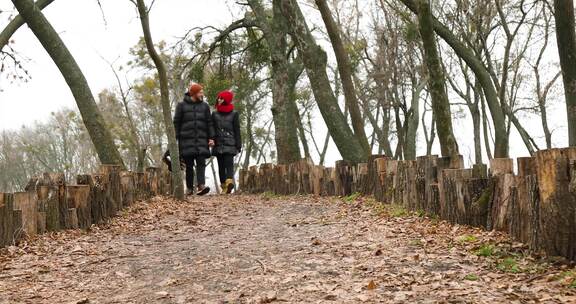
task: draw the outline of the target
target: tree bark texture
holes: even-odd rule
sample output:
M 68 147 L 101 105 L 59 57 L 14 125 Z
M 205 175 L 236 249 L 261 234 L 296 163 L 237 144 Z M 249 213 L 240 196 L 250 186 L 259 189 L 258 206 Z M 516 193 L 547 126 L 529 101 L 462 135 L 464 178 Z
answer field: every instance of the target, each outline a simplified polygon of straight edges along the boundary
M 436 120 L 436 127 L 443 157 L 451 157 L 459 155 L 459 149 L 453 131 L 451 111 L 446 89 L 444 72 L 438 51 L 435 34 L 432 24 L 433 18 L 429 2 L 426 0 L 418 0 L 419 22 L 419 29 L 423 44 L 426 65 L 429 73 L 430 80 L 428 85 L 432 99 L 432 106 L 433 114 Z
M 356 90 L 353 79 L 353 70 L 349 56 L 346 50 L 340 34 L 340 30 L 333 17 L 326 0 L 316 0 L 316 3 L 323 19 L 327 32 L 335 53 L 343 91 L 345 96 L 346 103 L 348 107 L 354 132 L 366 154 L 371 155 L 370 146 L 364 128 L 364 120 L 361 112 Z
M 358 140 L 347 123 L 346 119 L 339 106 L 326 71 L 327 61 L 327 55 L 323 49 L 317 44 L 309 29 L 298 3 L 294 0 L 281 1 L 282 12 L 286 19 L 291 33 L 304 63 L 317 104 L 327 126 L 331 136 L 335 143 L 342 157 L 346 160 L 358 163 L 366 160 L 367 156 Z
M 569 146 L 576 146 L 576 37 L 575 26 L 574 5 L 573 0 L 554 0 L 554 15 L 556 23 L 556 33 L 558 45 L 558 49 L 563 78 L 566 103 L 568 128 Z

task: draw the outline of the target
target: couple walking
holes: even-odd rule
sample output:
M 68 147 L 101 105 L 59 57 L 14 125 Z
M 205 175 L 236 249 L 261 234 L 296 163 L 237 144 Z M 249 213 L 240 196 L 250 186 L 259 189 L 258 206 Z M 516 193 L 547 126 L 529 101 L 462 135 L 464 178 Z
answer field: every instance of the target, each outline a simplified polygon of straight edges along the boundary
M 174 117 L 174 124 L 180 153 L 185 165 L 187 195 L 193 194 L 195 173 L 197 185 L 196 195 L 204 195 L 210 192 L 210 188 L 206 186 L 205 177 L 206 159 L 212 155 L 217 158 L 220 182 L 225 193 L 231 193 L 235 187 L 234 182 L 234 158 L 241 150 L 242 146 L 239 115 L 234 109 L 233 99 L 235 95 L 230 91 L 223 91 L 218 94 L 214 112 L 212 112 L 209 105 L 204 100 L 204 94 L 203 87 L 198 84 L 193 84 L 185 95 L 184 100 L 177 105 Z

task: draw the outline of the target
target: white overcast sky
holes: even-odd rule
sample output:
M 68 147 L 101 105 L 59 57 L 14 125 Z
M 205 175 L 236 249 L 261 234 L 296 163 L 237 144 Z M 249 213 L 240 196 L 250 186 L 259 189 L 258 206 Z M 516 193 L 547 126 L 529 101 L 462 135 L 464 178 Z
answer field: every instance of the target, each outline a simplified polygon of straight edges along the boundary
M 106 25 L 96 0 L 55 0 L 44 12 L 71 51 L 87 78 L 93 93 L 96 94 L 103 89 L 115 86 L 113 75 L 101 56 L 111 61 L 123 56 L 117 63 L 126 63 L 129 49 L 136 44 L 141 36 L 141 28 L 134 5 L 129 0 L 101 0 L 106 20 Z M 37 121 L 41 121 L 48 117 L 50 112 L 66 107 L 75 108 L 75 102 L 66 84 L 52 61 L 27 27 L 23 26 L 14 36 L 15 49 L 31 61 L 25 65 L 33 78 L 27 82 L 10 83 L 4 75 L 0 76 L 0 129 L 13 129 Z M 232 2 L 224 0 L 160 0 L 155 3 L 151 15 L 152 30 L 155 41 L 165 40 L 171 41 L 182 35 L 190 28 L 207 25 L 222 26 L 235 20 L 231 8 L 238 14 L 238 7 Z M 0 10 L 4 11 L 0 16 L 0 29 L 6 24 L 8 15 L 14 11 L 11 0 L 0 0 Z
M 112 60 L 119 58 L 118 63 L 123 64 L 129 59 L 128 50 L 137 43 L 141 33 L 140 24 L 133 4 L 127 0 L 101 0 L 106 21 L 105 23 L 96 0 L 55 0 L 44 12 L 63 39 L 76 59 L 87 78 L 94 94 L 117 85 L 108 66 L 100 57 Z M 49 57 L 28 28 L 24 26 L 14 36 L 14 48 L 31 61 L 25 65 L 33 78 L 27 82 L 10 83 L 4 75 L 0 75 L 0 130 L 13 129 L 46 119 L 52 111 L 56 111 L 64 107 L 75 108 L 75 102 L 61 75 Z M 221 28 L 239 18 L 240 8 L 232 0 L 157 0 L 151 14 L 152 31 L 155 41 L 173 41 L 193 27 L 211 25 Z M 549 118 L 554 134 L 554 143 L 559 146 L 565 146 L 566 118 L 564 107 L 557 103 L 550 106 Z M 455 132 L 459 140 L 462 153 L 468 162 L 473 151 L 472 136 L 472 124 L 470 118 L 457 120 L 455 124 Z M 529 121 L 522 118 L 528 131 L 544 146 L 540 122 L 533 116 Z M 4 27 L 10 14 L 15 12 L 11 0 L 0 0 L 0 28 Z M 514 129 L 511 140 L 511 156 L 525 156 L 527 152 Z M 425 153 L 423 135 L 419 134 L 418 154 Z M 309 22 L 318 22 L 317 12 L 311 12 L 306 8 Z M 332 144 L 329 164 L 339 157 Z M 318 129 L 321 137 L 325 129 L 321 122 Z M 436 142 L 435 153 L 439 152 Z

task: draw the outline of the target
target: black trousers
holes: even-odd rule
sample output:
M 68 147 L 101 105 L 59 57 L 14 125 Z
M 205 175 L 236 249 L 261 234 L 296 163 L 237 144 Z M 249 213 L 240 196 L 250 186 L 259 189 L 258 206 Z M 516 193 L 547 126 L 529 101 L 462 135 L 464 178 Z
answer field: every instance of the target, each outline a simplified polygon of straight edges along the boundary
M 188 189 L 193 189 L 194 185 L 195 169 L 196 167 L 196 177 L 197 185 L 205 185 L 205 175 L 206 161 L 206 157 L 202 156 L 192 156 L 188 157 L 183 157 L 186 165 L 186 185 Z
M 219 172 L 220 184 L 224 184 L 227 179 L 233 179 L 234 177 L 234 155 L 228 154 L 222 154 L 216 156 L 218 163 Z

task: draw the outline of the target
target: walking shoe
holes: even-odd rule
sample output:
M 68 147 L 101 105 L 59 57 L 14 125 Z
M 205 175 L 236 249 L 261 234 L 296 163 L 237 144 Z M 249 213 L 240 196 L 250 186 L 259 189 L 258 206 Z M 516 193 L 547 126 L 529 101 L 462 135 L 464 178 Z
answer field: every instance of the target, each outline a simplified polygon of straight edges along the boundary
M 231 194 L 235 187 L 233 179 L 227 179 L 225 185 L 225 190 L 226 194 Z
M 210 192 L 210 188 L 206 186 L 201 185 L 203 186 L 198 186 L 198 192 L 197 190 L 196 195 L 201 196 L 208 194 Z
M 194 195 L 194 191 L 191 189 L 187 189 L 186 194 L 188 196 Z

